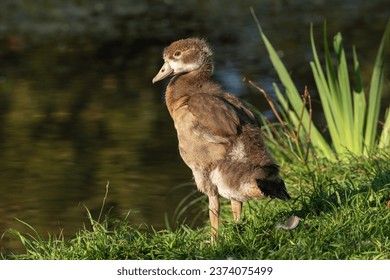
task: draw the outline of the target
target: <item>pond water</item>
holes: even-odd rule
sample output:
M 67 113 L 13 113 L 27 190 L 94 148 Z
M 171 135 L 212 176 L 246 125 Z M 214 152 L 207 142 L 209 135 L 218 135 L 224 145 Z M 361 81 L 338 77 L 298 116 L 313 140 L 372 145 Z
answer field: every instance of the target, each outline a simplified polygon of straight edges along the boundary
M 227 90 L 254 104 L 266 113 L 268 109 L 260 95 L 241 81 L 243 77 L 249 77 L 272 93 L 271 85 L 276 79 L 248 7 L 253 6 L 267 35 L 278 49 L 298 85 L 313 87 L 308 62 L 310 58 L 309 25 L 314 24 L 317 37 L 321 39 L 323 21 L 327 19 L 329 34 L 341 31 L 348 47 L 355 43 L 367 81 L 390 10 L 385 0 L 351 1 L 231 1 L 228 5 L 221 1 L 186 1 L 186 5 L 174 0 L 158 1 L 86 1 L 52 1 L 51 5 L 31 4 L 27 1 L 3 1 L 0 5 L 0 219 L 1 250 L 4 254 L 23 252 L 21 244 L 7 230 L 11 228 L 31 233 L 29 229 L 15 218 L 29 223 L 45 238 L 47 233 L 71 237 L 88 222 L 85 206 L 90 210 L 94 218 L 98 218 L 107 186 L 109 191 L 103 211 L 113 217 L 124 217 L 130 210 L 129 221 L 136 226 L 143 224 L 159 229 L 166 227 L 166 220 L 173 227 L 176 223 L 175 208 L 184 198 L 194 192 L 193 197 L 197 196 L 191 173 L 178 154 L 176 133 L 164 103 L 164 90 L 167 83 L 151 84 L 151 80 L 162 64 L 161 51 L 170 41 L 191 36 L 206 37 L 213 47 L 215 55 L 215 78 Z M 179 220 L 192 224 L 199 223 L 207 216 L 202 207 L 194 207 Z M 384 102 L 388 104 L 389 94 L 387 85 Z M 311 92 L 316 100 L 314 88 Z

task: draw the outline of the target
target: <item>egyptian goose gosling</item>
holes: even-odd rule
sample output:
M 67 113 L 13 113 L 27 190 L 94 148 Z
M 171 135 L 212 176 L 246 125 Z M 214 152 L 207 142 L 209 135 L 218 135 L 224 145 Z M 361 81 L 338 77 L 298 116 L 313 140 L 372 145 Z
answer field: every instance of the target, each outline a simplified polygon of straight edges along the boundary
M 284 199 L 291 199 L 279 174 L 279 169 L 266 148 L 263 139 L 258 117 L 236 97 L 221 90 L 220 86 L 210 80 L 213 71 L 212 52 L 205 40 L 196 38 L 177 40 L 164 50 L 163 54 L 164 64 L 152 81 L 154 83 L 163 79 L 173 76 L 167 87 L 165 96 L 168 109 L 177 131 L 180 155 L 186 164 L 191 168 L 198 190 L 207 195 L 209 199 L 209 215 L 212 228 L 212 240 L 215 240 L 219 224 L 219 216 L 220 210 L 219 195 L 230 200 L 234 220 L 239 221 L 242 209 L 242 203 L 249 199 L 261 199 L 267 197 Z

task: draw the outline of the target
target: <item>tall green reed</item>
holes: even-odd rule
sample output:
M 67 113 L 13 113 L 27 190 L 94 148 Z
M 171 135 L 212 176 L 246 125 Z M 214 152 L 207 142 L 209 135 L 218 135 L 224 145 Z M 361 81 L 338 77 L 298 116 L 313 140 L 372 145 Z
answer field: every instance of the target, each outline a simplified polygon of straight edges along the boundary
M 372 154 L 378 148 L 390 147 L 390 105 L 388 106 L 384 117 L 383 126 L 378 135 L 378 128 L 380 109 L 380 104 L 383 88 L 385 56 L 390 36 L 390 21 L 387 23 L 377 54 L 370 82 L 368 93 L 367 97 L 362 80 L 360 66 L 355 47 L 353 49 L 353 73 L 355 77 L 355 87 L 351 88 L 351 80 L 341 34 L 339 33 L 334 37 L 333 44 L 334 53 L 332 53 L 327 38 L 326 24 L 324 27 L 324 66 L 320 60 L 314 39 L 313 28 L 310 29 L 310 34 L 313 57 L 310 65 L 321 102 L 327 125 L 330 141 L 326 140 L 326 138 L 312 122 L 311 101 L 309 92 L 306 88 L 304 94 L 300 94 L 285 66 L 274 48 L 263 31 L 253 9 L 250 9 L 255 21 L 272 63 L 284 88 L 284 95 L 277 83 L 273 84 L 278 102 L 277 106 L 270 98 L 266 98 L 273 108 L 277 108 L 281 116 L 277 125 L 271 123 L 263 118 L 264 128 L 266 136 L 275 146 L 286 147 L 283 153 L 306 162 L 310 153 L 317 157 L 326 158 L 332 161 L 343 159 L 345 154 L 366 155 Z

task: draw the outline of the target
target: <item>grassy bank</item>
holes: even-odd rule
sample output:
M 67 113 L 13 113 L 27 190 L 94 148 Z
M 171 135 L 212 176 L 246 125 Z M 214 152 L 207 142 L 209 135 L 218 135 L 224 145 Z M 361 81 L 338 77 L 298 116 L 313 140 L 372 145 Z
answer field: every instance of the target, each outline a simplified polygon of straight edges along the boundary
M 15 259 L 230 259 L 390 259 L 390 209 L 388 205 L 390 198 L 390 153 L 381 153 L 369 158 L 360 157 L 350 158 L 350 162 L 339 165 L 325 161 L 313 163 L 307 166 L 287 165 L 283 167 L 284 176 L 293 199 L 287 203 L 278 200 L 252 201 L 244 205 L 245 213 L 243 221 L 239 223 L 232 222 L 231 214 L 227 203 L 223 208 L 223 224 L 220 232 L 219 243 L 210 246 L 209 227 L 190 229 L 184 225 L 173 231 L 169 230 L 157 231 L 132 225 L 124 220 L 111 220 L 107 218 L 99 224 L 90 217 L 91 223 L 69 240 L 65 240 L 54 236 L 42 237 L 36 234 L 28 235 L 14 231 L 9 232 L 23 243 L 26 249 L 25 254 L 2 257 Z M 298 216 L 301 221 L 297 228 L 291 231 L 276 228 L 277 224 L 282 223 L 293 214 Z

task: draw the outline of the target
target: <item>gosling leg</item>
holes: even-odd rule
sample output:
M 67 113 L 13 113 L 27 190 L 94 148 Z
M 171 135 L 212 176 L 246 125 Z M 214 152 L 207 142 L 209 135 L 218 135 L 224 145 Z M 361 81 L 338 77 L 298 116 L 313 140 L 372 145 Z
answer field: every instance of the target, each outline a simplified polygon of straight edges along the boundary
M 209 198 L 209 216 L 212 229 L 211 232 L 211 238 L 212 242 L 215 242 L 217 237 L 217 233 L 219 226 L 219 221 L 220 205 L 218 195 L 210 195 Z
M 235 221 L 239 221 L 241 216 L 242 208 L 242 203 L 243 202 L 232 199 L 231 200 L 231 206 L 233 214 L 233 216 Z

